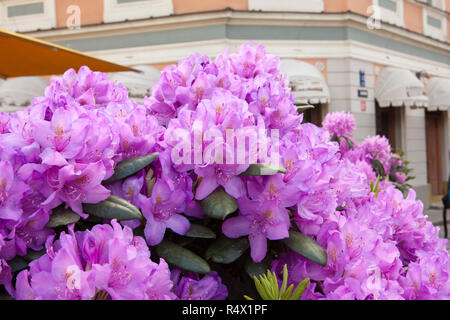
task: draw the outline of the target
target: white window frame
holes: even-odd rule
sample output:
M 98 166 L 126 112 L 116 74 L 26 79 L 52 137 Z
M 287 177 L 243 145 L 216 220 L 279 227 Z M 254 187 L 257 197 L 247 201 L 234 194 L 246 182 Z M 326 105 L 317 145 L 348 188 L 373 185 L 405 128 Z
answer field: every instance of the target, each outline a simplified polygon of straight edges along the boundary
M 445 15 L 426 9 L 428 8 L 423 8 L 423 23 L 424 29 L 423 27 L 424 33 L 425 35 L 434 38 L 444 41 L 448 40 L 447 39 L 447 19 Z M 441 27 L 440 29 L 428 24 L 428 16 L 430 16 L 441 21 Z
M 378 7 L 380 10 L 381 20 L 384 22 L 390 23 L 399 26 L 404 27 L 404 9 L 403 0 L 391 0 L 397 3 L 397 10 L 398 11 L 394 12 L 379 5 L 379 0 L 373 0 L 373 5 Z
M 248 4 L 250 12 L 251 10 L 259 11 L 257 10 L 266 11 L 288 11 L 295 12 L 324 12 L 324 0 L 261 0 L 249 0 Z
M 152 17 L 168 16 L 174 13 L 173 8 L 172 0 L 148 0 L 123 3 L 120 3 L 116 0 L 104 0 L 104 4 L 103 19 L 105 23 L 122 21 L 127 20 L 131 20 L 144 19 Z
M 56 19 L 55 4 L 54 0 L 5 0 L 0 2 L 0 27 L 15 32 L 22 32 L 51 29 L 56 27 Z M 8 7 L 37 3 L 42 2 L 44 6 L 44 12 L 42 13 L 25 15 L 21 16 L 8 17 Z
M 446 10 L 446 1 L 444 0 L 440 0 L 440 5 L 436 5 L 436 0 L 433 0 L 431 6 L 444 11 Z M 429 3 L 425 0 L 423 0 L 423 2 L 428 4 Z

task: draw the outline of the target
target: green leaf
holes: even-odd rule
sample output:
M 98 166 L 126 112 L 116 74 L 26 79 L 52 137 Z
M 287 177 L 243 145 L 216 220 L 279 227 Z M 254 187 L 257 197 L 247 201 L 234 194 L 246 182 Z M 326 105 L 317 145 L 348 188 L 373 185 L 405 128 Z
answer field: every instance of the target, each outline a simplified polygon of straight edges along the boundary
M 211 271 L 210 267 L 206 261 L 193 252 L 167 240 L 163 240 L 160 244 L 156 246 L 156 250 L 157 254 L 167 262 L 180 268 L 187 271 L 198 272 L 196 273 L 206 274 Z
M 61 206 L 55 209 L 51 215 L 47 224 L 46 223 L 46 227 L 50 228 L 54 228 L 60 226 L 64 226 L 69 224 L 78 222 L 79 221 L 81 217 L 70 209 L 69 208 L 65 208 Z
M 285 263 L 283 270 L 283 277 L 282 286 L 279 292 L 279 298 L 283 296 L 286 290 L 287 286 L 288 276 L 287 266 Z
M 259 263 L 255 263 L 251 257 L 247 257 L 247 259 L 245 263 L 244 268 L 247 274 L 253 279 L 255 276 L 258 277 L 265 273 L 270 267 L 271 260 L 270 255 L 266 255 L 265 259 Z
M 212 239 L 216 238 L 216 234 L 209 228 L 201 225 L 195 224 L 191 224 L 190 228 L 184 236 L 190 237 L 193 238 L 197 238 Z
M 276 166 L 270 164 L 258 163 L 256 164 L 251 164 L 246 171 L 240 174 L 240 176 L 264 176 L 273 175 L 279 173 L 286 173 L 286 169 Z
M 255 276 L 254 278 L 255 286 L 257 290 L 257 291 L 263 300 L 268 300 L 269 298 L 269 294 L 258 279 Z
M 238 204 L 236 200 L 225 192 L 223 188 L 219 187 L 207 197 L 201 201 L 201 206 L 206 216 L 216 219 L 220 219 L 224 220 L 227 216 L 236 211 L 238 207 Z
M 263 300 L 299 300 L 303 294 L 310 280 L 308 279 L 303 280 L 297 287 L 293 293 L 292 293 L 294 286 L 292 283 L 286 290 L 288 279 L 288 273 L 287 266 L 285 263 L 283 270 L 283 279 L 281 288 L 279 288 L 278 283 L 277 277 L 274 271 L 272 274 L 269 269 L 266 274 L 262 274 L 258 277 L 253 277 L 256 289 Z M 248 300 L 254 300 L 247 296 L 243 296 Z
M 308 284 L 310 279 L 308 278 L 306 279 L 305 279 L 299 284 L 290 298 L 290 300 L 299 300 L 302 296 L 307 287 Z
M 332 142 L 339 142 L 339 140 L 336 134 L 334 134 L 330 140 Z
M 291 284 L 284 294 L 281 296 L 281 300 L 289 300 L 292 294 L 292 293 L 294 286 L 295 285 Z
M 12 273 L 17 272 L 27 268 L 28 266 L 28 262 L 22 257 L 18 256 L 12 259 L 13 260 L 8 261 L 8 265 L 10 266 L 11 270 Z
M 326 266 L 327 260 L 327 255 L 325 250 L 316 242 L 312 239 L 304 235 L 299 232 L 293 231 L 289 231 L 290 237 L 282 240 L 289 248 L 307 258 L 323 266 Z
M 135 206 L 123 199 L 117 197 L 111 196 L 107 199 L 99 203 L 95 204 L 83 204 L 83 211 L 91 215 L 102 218 L 109 219 L 117 219 L 118 221 L 125 220 L 142 219 L 143 217 L 141 212 Z
M 103 182 L 108 183 L 123 179 L 134 174 L 140 170 L 144 168 L 153 162 L 157 157 L 159 153 L 153 153 L 148 155 L 127 159 L 122 161 L 117 164 L 114 170 L 114 174 L 108 179 Z
M 131 203 L 128 201 L 122 198 L 112 195 L 106 200 L 115 203 L 119 205 L 123 206 L 131 211 L 135 212 L 137 216 L 138 215 L 141 216 L 141 213 L 139 209 Z
M 206 252 L 205 256 L 207 260 L 211 260 L 216 263 L 227 264 L 231 263 L 237 260 L 249 247 L 249 243 L 247 237 L 236 239 L 232 239 L 222 236 L 217 240 L 210 245 Z
M 386 175 L 384 169 L 384 168 L 380 161 L 376 160 L 371 160 L 371 163 L 373 168 L 375 172 L 382 176 L 384 176 Z
M 349 148 L 352 150 L 354 149 L 353 142 L 347 137 L 345 137 L 345 139 L 347 143 Z
M 25 256 L 24 257 L 24 258 L 28 263 L 37 259 L 38 259 L 45 254 L 46 254 L 46 250 L 45 249 L 40 251 L 29 250 Z

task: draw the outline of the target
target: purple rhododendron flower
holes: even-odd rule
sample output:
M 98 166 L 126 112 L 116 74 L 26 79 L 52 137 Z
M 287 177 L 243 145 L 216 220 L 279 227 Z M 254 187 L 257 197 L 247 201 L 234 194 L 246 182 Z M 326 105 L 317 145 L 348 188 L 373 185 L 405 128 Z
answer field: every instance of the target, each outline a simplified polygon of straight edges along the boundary
M 141 202 L 141 206 L 144 217 L 148 220 L 145 229 L 146 239 L 150 245 L 155 245 L 160 243 L 164 236 L 166 228 L 168 228 L 177 233 L 183 235 L 189 230 L 190 224 L 187 218 L 179 214 L 179 213 L 183 212 L 185 201 L 185 194 L 180 190 L 172 190 L 166 181 L 162 180 L 158 180 L 153 187 L 151 198 L 142 197 Z
M 175 268 L 171 274 L 171 278 L 174 284 L 174 291 L 180 300 L 224 300 L 228 295 L 228 291 L 226 286 L 222 284 L 221 279 L 215 271 L 213 271 L 206 275 L 205 274 L 201 280 L 197 273 L 190 272 L 184 276 L 181 275 L 181 269 Z
M 59 240 L 55 241 L 50 237 L 46 244 L 47 253 L 30 264 L 30 270 L 23 270 L 17 277 L 16 291 L 15 298 L 20 299 L 37 299 L 41 300 L 56 299 L 113 299 L 172 299 L 177 298 L 172 291 L 172 283 L 170 279 L 170 272 L 166 263 L 162 259 L 158 265 L 150 260 L 150 253 L 143 238 L 133 236 L 131 230 L 127 227 L 123 228 L 113 219 L 111 225 L 95 225 L 92 230 L 74 232 L 73 227 L 69 228 L 70 234 L 62 233 Z
M 336 112 L 328 113 L 325 117 L 322 123 L 323 128 L 330 133 L 331 136 L 342 137 L 348 137 L 352 136 L 356 128 L 355 118 L 349 113 L 342 111 L 340 112 Z
M 224 234 L 228 237 L 233 238 L 237 238 L 248 235 L 251 249 L 251 256 L 255 262 L 259 262 L 263 260 L 266 255 L 267 249 L 267 239 L 274 240 L 278 240 L 289 237 L 288 231 L 290 226 L 289 217 L 287 210 L 279 205 L 278 200 L 268 200 L 262 201 L 250 200 L 245 197 L 239 198 L 240 215 L 226 220 L 223 224 L 222 229 Z
M 297 230 L 316 241 L 328 254 L 327 264 L 322 266 L 290 250 L 277 253 L 271 267 L 281 280 L 283 267 L 287 265 L 290 284 L 298 284 L 305 278 L 311 279 L 301 299 L 450 299 L 449 257 L 446 247 L 447 240 L 438 238 L 439 230 L 423 215 L 423 206 L 412 189 L 401 191 L 399 186 L 410 180 L 401 153 L 394 154 L 386 137 L 369 137 L 360 143 L 351 137 L 355 129 L 355 121 L 351 113 L 339 112 L 328 114 L 320 128 L 308 123 L 302 124 L 303 116 L 298 114 L 287 78 L 280 73 L 279 58 L 266 52 L 263 45 L 243 44 L 236 53 L 223 52 L 214 59 L 196 54 L 164 69 L 159 80 L 141 106 L 131 99 L 123 85 L 109 82 L 105 73 L 93 72 L 86 67 L 68 70 L 63 76 L 53 78 L 43 97 L 34 98 L 32 105 L 11 115 L 0 112 L 0 282 L 13 297 L 20 299 L 226 299 L 228 291 L 215 271 L 203 276 L 174 268 L 171 272 L 165 260 L 151 261 L 148 246 L 158 245 L 164 239 L 167 228 L 182 236 L 190 229 L 189 219 L 203 219 L 205 214 L 200 203 L 219 187 L 237 200 L 239 209 L 222 223 L 222 232 L 229 238 L 249 237 L 250 256 L 257 263 L 267 255 L 268 241 L 289 238 L 289 230 Z M 82 203 L 100 203 L 111 195 L 122 197 L 142 211 L 143 219 L 94 225 L 85 231 L 92 221 L 81 221 L 83 232 L 70 225 L 68 234 L 46 227 L 56 207 L 64 205 L 86 219 Z M 106 184 L 119 161 L 158 152 L 157 160 L 125 179 Z M 11 259 L 41 250 L 45 242 L 46 253 L 17 275 L 14 291 L 12 286 Z M 241 176 L 254 163 L 267 163 L 283 167 L 287 172 L 264 176 Z M 377 160 L 383 167 L 386 177 L 379 177 L 375 171 Z M 268 143 L 254 146 L 251 142 L 255 135 Z M 132 234 L 141 232 L 143 226 L 145 239 Z M 250 141 L 239 146 L 241 136 Z

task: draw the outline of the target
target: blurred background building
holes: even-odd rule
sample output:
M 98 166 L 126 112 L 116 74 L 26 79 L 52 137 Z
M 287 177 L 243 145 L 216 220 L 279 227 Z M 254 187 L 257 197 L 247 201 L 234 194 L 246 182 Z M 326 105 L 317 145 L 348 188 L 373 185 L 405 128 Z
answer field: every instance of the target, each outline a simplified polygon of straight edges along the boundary
M 449 153 L 450 59 L 450 0 L 146 0 L 0 0 L 0 28 L 21 33 L 87 53 L 117 63 L 134 67 L 143 73 L 124 72 L 111 75 L 112 79 L 121 82 L 130 89 L 131 96 L 138 100 L 151 93 L 151 85 L 158 80 L 159 70 L 195 52 L 215 56 L 227 47 L 233 52 L 243 43 L 252 40 L 263 43 L 268 51 L 280 57 L 283 71 L 289 75 L 297 104 L 315 106 L 304 109 L 305 120 L 319 125 L 326 112 L 344 110 L 354 113 L 358 126 L 355 137 L 359 142 L 369 135 L 381 134 L 387 136 L 394 147 L 404 150 L 416 177 L 412 184 L 426 207 L 446 191 L 446 183 L 450 169 Z M 42 94 L 49 77 L 39 78 L 9 78 L 0 85 L 0 111 L 13 111 L 30 103 L 30 97 Z M 8 49 L 0 43 L 0 51 Z

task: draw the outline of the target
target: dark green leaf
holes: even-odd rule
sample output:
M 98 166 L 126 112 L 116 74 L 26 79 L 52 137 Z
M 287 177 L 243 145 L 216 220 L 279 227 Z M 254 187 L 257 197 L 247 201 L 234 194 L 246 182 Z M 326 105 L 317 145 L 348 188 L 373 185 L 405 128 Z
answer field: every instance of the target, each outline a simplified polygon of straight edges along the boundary
M 323 266 L 325 266 L 327 262 L 327 255 L 325 250 L 318 244 L 312 239 L 304 235 L 299 232 L 293 231 L 289 231 L 290 237 L 282 240 L 289 248 L 307 258 L 310 260 L 315 262 Z
M 34 260 L 38 259 L 45 254 L 46 254 L 46 250 L 44 249 L 45 250 L 37 251 L 29 250 L 25 256 L 24 255 L 24 259 L 28 262 L 34 261 Z
M 141 219 L 142 215 L 140 211 L 133 205 L 125 200 L 121 199 L 117 197 L 112 196 L 105 201 L 95 204 L 83 204 L 83 211 L 87 213 L 101 218 L 112 219 L 117 219 L 118 221 L 125 220 Z
M 159 153 L 152 153 L 152 154 L 124 160 L 118 163 L 114 170 L 114 174 L 108 179 L 103 183 L 108 183 L 122 179 L 132 175 L 144 168 L 153 162 L 157 157 Z
M 353 145 L 353 142 L 347 137 L 345 137 L 346 142 L 347 142 L 348 146 L 352 151 L 354 147 Z
M 202 274 L 206 274 L 210 272 L 210 267 L 206 261 L 191 251 L 184 248 L 179 245 L 174 243 L 167 240 L 163 240 L 160 244 L 156 246 L 156 250 L 157 254 L 167 262 L 180 268 L 187 271 L 197 272 Z
M 137 215 L 141 215 L 141 213 L 139 209 L 131 203 L 128 201 L 122 198 L 112 195 L 106 200 L 117 204 L 125 207 L 131 211 L 134 211 Z
M 11 272 L 17 272 L 27 268 L 28 266 L 28 264 L 26 260 L 22 257 L 20 257 L 18 256 L 11 260 L 7 262 L 11 269 Z
M 54 228 L 60 226 L 64 226 L 69 224 L 78 222 L 80 220 L 80 216 L 71 210 L 72 209 L 61 207 L 59 207 L 54 210 L 53 211 L 47 224 L 46 223 L 46 227 L 50 228 Z
M 270 267 L 271 259 L 270 255 L 266 255 L 266 256 L 262 262 L 258 263 L 254 262 L 250 256 L 247 259 L 244 266 L 246 272 L 252 279 L 255 277 L 259 278 L 259 276 L 265 273 Z
M 382 176 L 385 176 L 385 173 L 384 168 L 380 161 L 376 160 L 372 160 L 371 163 L 373 168 L 375 172 Z
M 193 238 L 197 238 L 212 239 L 216 238 L 216 234 L 210 229 L 207 227 L 201 225 L 195 224 L 191 224 L 191 226 L 187 233 L 186 232 L 185 236 Z
M 242 176 L 262 176 L 273 175 L 279 173 L 286 173 L 286 171 L 284 168 L 272 165 L 270 164 L 258 163 L 256 164 L 251 164 L 246 171 L 240 174 Z
M 223 189 L 219 187 L 207 197 L 201 201 L 201 206 L 206 216 L 216 219 L 220 219 L 224 220 L 228 215 L 236 211 L 238 207 L 238 204 L 236 200 L 225 192 Z
M 246 237 L 237 239 L 232 239 L 222 236 L 217 240 L 210 245 L 206 252 L 205 256 L 207 260 L 211 260 L 217 263 L 226 264 L 232 263 L 238 259 L 248 249 L 249 245 L 248 239 Z

